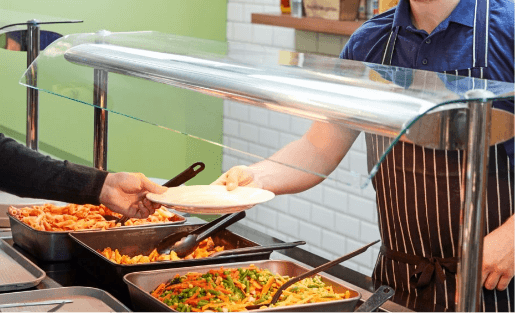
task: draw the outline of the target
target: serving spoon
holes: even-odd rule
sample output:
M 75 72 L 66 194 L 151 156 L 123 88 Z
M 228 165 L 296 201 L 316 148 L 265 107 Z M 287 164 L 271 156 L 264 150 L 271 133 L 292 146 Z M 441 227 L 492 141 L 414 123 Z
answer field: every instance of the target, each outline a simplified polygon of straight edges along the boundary
M 193 178 L 205 168 L 205 164 L 202 162 L 196 162 L 190 166 L 182 172 L 173 178 L 163 184 L 162 186 L 167 187 L 176 187 L 181 185 Z M 126 224 L 124 223 L 131 217 L 125 216 L 118 218 L 111 215 L 106 215 L 103 217 L 107 220 L 115 220 L 115 223 L 120 223 L 122 227 Z
M 320 272 L 328 269 L 338 264 L 351 258 L 364 252 L 371 246 L 379 242 L 381 240 L 376 240 L 356 250 L 338 258 L 334 260 L 321 265 L 313 269 L 293 278 L 289 280 L 280 287 L 275 293 L 272 299 L 269 303 L 253 305 L 250 305 L 245 308 L 248 310 L 258 309 L 264 306 L 269 306 L 275 304 L 278 300 L 283 291 L 295 283 L 303 279 L 314 275 Z

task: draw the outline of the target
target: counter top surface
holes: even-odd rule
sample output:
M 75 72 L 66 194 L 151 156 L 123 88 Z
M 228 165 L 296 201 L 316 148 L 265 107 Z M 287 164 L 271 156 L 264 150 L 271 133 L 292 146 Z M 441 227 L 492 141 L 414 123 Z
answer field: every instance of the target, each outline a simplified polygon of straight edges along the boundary
M 102 289 L 108 292 L 128 307 L 132 308 L 129 295 L 126 291 L 113 289 L 113 288 L 102 284 L 86 273 L 75 261 L 65 262 L 46 262 L 38 260 L 33 257 L 28 253 L 17 246 L 13 241 L 9 230 L 0 230 L 0 237 L 47 273 L 46 278 L 37 286 L 33 289 L 43 289 L 74 286 L 81 286 L 92 287 Z M 359 291 L 362 295 L 362 301 L 368 299 L 374 290 L 374 286 L 371 278 L 346 267 L 340 264 L 324 272 L 334 279 L 344 281 L 346 285 Z M 290 260 L 309 268 L 318 266 L 328 261 L 303 249 L 297 248 L 277 251 L 272 252 L 270 258 L 278 260 Z M 237 234 L 262 245 L 276 243 L 281 241 L 246 226 L 238 224 L 229 227 L 229 230 Z M 380 311 L 393 311 L 397 312 L 402 311 L 406 312 L 411 310 L 400 304 L 389 301 L 380 308 Z M 205 223 L 203 220 L 193 217 L 189 217 L 187 223 L 190 224 Z M 430 311 L 422 308 L 421 311 Z

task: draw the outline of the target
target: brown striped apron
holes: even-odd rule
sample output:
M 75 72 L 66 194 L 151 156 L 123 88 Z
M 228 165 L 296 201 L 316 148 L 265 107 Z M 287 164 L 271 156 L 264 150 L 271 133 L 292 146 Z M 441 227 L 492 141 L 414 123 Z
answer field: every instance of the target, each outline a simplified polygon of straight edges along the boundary
M 460 188 L 463 172 L 463 151 L 438 150 L 430 149 L 404 142 L 398 142 L 382 163 L 379 170 L 373 180 L 376 196 L 382 245 L 373 274 L 376 285 L 387 284 L 401 292 L 396 293 L 394 301 L 414 310 L 455 311 L 456 274 L 459 234 L 460 207 L 463 195 Z M 487 214 L 485 235 L 497 228 L 513 214 L 514 184 L 514 172 L 503 145 L 498 144 L 490 148 L 489 169 L 486 208 Z M 481 307 L 483 311 L 514 311 L 514 280 L 512 279 L 507 289 L 503 291 L 481 289 Z M 366 134 L 368 166 L 370 171 L 382 154 L 389 146 L 392 139 L 375 135 Z M 469 75 L 482 77 L 483 70 L 486 69 L 486 45 L 481 47 L 474 45 L 474 63 L 468 71 Z M 392 30 L 383 57 L 383 64 L 391 65 L 398 28 Z M 477 1 L 479 13 L 488 14 L 487 1 Z M 485 26 L 475 23 L 476 34 L 486 36 Z M 463 72 L 463 69 L 452 70 L 446 72 Z M 483 37 L 480 42 L 488 42 Z

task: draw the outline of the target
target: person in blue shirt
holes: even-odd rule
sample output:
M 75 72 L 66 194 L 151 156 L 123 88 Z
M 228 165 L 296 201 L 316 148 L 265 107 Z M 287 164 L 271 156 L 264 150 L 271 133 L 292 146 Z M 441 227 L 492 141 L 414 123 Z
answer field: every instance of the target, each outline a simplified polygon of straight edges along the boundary
M 417 301 L 434 303 L 434 310 L 454 310 L 456 299 L 456 272 L 458 252 L 460 207 L 463 194 L 460 189 L 464 156 L 463 151 L 429 149 L 406 142 L 398 142 L 382 164 L 373 182 L 376 193 L 382 247 L 372 276 L 378 284 L 387 284 L 408 294 L 405 306 L 417 310 Z M 351 37 L 341 53 L 341 58 L 456 75 L 508 82 L 514 82 L 514 2 L 510 0 L 400 0 L 396 7 L 365 22 Z M 324 178 L 294 169 L 301 168 L 328 175 L 335 169 L 359 134 L 357 131 L 329 123 L 315 122 L 302 138 L 287 145 L 268 159 L 249 166 L 235 166 L 212 183 L 226 185 L 230 191 L 238 186 L 255 186 L 281 194 L 302 192 L 321 182 Z M 490 148 L 486 212 L 486 228 L 483 251 L 481 305 L 482 311 L 514 311 L 514 305 L 514 190 L 513 139 Z M 390 140 L 380 136 L 367 134 L 366 139 L 370 171 L 374 152 L 389 144 Z M 513 103 L 501 107 L 513 112 Z M 280 164 L 290 164 L 295 167 L 286 167 Z

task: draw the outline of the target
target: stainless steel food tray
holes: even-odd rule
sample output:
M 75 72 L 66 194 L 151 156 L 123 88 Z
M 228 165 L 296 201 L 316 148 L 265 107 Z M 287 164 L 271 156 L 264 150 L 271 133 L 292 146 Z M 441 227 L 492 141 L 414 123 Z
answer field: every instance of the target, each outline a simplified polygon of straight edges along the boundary
M 103 283 L 110 286 L 118 285 L 120 289 L 128 289 L 123 281 L 124 275 L 132 272 L 202 265 L 261 260 L 268 259 L 272 252 L 251 253 L 236 255 L 230 255 L 208 258 L 172 261 L 164 261 L 142 264 L 135 264 L 125 265 L 113 263 L 97 251 L 108 247 L 119 250 L 121 254 L 126 254 L 132 257 L 141 254 L 148 255 L 161 239 L 172 233 L 195 230 L 200 225 L 179 225 L 177 226 L 167 226 L 151 228 L 129 229 L 114 229 L 101 232 L 95 231 L 88 231 L 71 233 L 70 237 L 77 242 L 77 261 L 80 266 Z M 212 236 L 215 245 L 223 245 L 227 249 L 231 249 L 243 247 L 257 246 L 258 244 L 228 230 L 222 230 Z
M 124 276 L 124 280 L 128 287 L 132 303 L 134 308 L 139 311 L 175 311 L 149 294 L 162 283 L 174 278 L 176 274 L 183 275 L 189 272 L 198 272 L 203 273 L 213 269 L 219 269 L 222 265 L 210 265 L 208 266 L 200 266 L 172 269 L 140 272 L 128 274 Z M 295 311 L 310 312 L 326 311 L 330 312 L 345 311 L 354 311 L 357 303 L 361 297 L 361 293 L 338 282 L 328 277 L 324 273 L 320 273 L 324 282 L 329 285 L 332 285 L 335 292 L 343 292 L 348 289 L 351 293 L 351 297 L 348 299 L 319 303 L 313 303 L 256 310 L 251 311 L 262 311 L 285 312 Z M 232 263 L 228 264 L 222 264 L 224 268 L 235 268 L 248 266 L 253 264 L 260 268 L 268 269 L 272 272 L 282 275 L 297 276 L 309 270 L 309 269 L 291 261 L 275 260 L 267 260 L 265 261 Z
M 46 273 L 18 252 L 11 246 L 1 239 L 0 240 L 0 292 L 27 289 L 36 286 L 45 278 Z
M 51 300 L 60 300 L 68 299 L 74 301 L 71 303 L 34 306 L 29 306 L 10 308 L 3 308 L 0 312 L 48 312 L 52 311 L 75 312 L 131 312 L 128 308 L 108 293 L 100 289 L 85 287 L 64 287 L 62 288 L 56 288 L 39 290 L 0 294 L 0 304 L 17 303 L 27 303 Z
M 0 228 L 6 228 L 10 227 L 9 220 L 7 216 L 8 209 L 10 206 L 19 207 L 29 207 L 37 205 L 42 205 L 45 203 L 52 203 L 56 205 L 66 205 L 65 203 L 56 201 L 51 201 L 46 199 L 42 199 L 22 198 L 6 192 L 0 191 Z
M 13 241 L 19 246 L 39 259 L 46 261 L 68 261 L 73 258 L 75 245 L 68 235 L 74 231 L 61 231 L 57 232 L 49 231 L 42 231 L 34 229 L 11 215 L 7 213 L 10 223 Z M 186 218 L 178 214 L 179 220 L 173 222 L 161 223 L 133 226 L 125 226 L 119 227 L 124 229 L 147 228 L 171 225 L 179 225 L 185 222 Z

